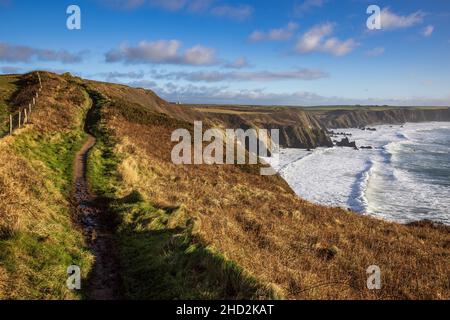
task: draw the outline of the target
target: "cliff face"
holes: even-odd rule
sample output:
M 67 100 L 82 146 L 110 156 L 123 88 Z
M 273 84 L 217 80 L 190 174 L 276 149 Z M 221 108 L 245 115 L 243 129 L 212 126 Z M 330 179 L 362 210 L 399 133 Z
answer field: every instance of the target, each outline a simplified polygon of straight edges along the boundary
M 380 124 L 401 124 L 407 122 L 450 121 L 450 108 L 421 109 L 417 108 L 396 108 L 370 109 L 366 108 L 343 110 L 311 110 L 296 108 L 242 107 L 214 106 L 216 107 L 191 107 L 196 113 L 197 119 L 207 119 L 215 125 L 230 128 L 251 128 L 280 129 L 280 146 L 287 148 L 313 148 L 325 146 L 329 147 L 334 145 L 327 134 L 327 129 L 358 127 Z
M 329 147 L 334 145 L 327 133 L 327 129 L 358 127 L 381 124 L 402 124 L 408 122 L 450 121 L 450 108 L 394 108 L 372 109 L 367 108 L 343 110 L 312 110 L 293 108 L 263 108 L 257 107 L 253 110 L 243 107 L 202 107 L 201 111 L 213 122 L 218 122 L 230 128 L 246 128 L 250 127 L 272 129 L 280 129 L 280 146 L 287 148 L 304 148 Z
M 246 112 L 234 110 L 234 114 L 224 114 L 217 111 L 219 110 L 209 110 L 205 113 L 208 120 L 216 125 L 228 128 L 239 128 L 246 129 L 251 128 L 268 129 L 266 130 L 276 129 L 280 129 L 280 146 L 287 148 L 315 148 L 321 146 L 332 146 L 332 142 L 326 132 L 326 128 L 314 117 L 307 112 L 299 109 L 268 109 L 264 110 L 257 110 L 253 112 L 248 111 Z
M 401 108 L 395 109 L 373 110 L 339 110 L 315 114 L 318 121 L 328 128 L 342 128 L 357 127 L 380 124 L 401 124 L 407 122 L 447 121 L 450 121 L 450 108 L 435 109 Z
M 137 109 L 155 113 L 163 113 L 172 118 L 191 123 L 195 121 L 203 121 L 205 127 L 211 127 L 241 129 L 255 128 L 280 130 L 280 145 L 285 148 L 313 148 L 333 145 L 331 140 L 327 133 L 327 129 L 338 128 L 359 127 L 378 124 L 399 124 L 407 122 L 450 121 L 450 108 L 421 109 L 417 108 L 367 108 L 363 107 L 345 110 L 295 108 L 281 107 L 241 106 L 216 106 L 180 105 L 169 103 L 160 98 L 152 91 L 124 86 L 97 82 L 89 82 L 98 90 L 107 94 L 119 104 L 133 105 Z

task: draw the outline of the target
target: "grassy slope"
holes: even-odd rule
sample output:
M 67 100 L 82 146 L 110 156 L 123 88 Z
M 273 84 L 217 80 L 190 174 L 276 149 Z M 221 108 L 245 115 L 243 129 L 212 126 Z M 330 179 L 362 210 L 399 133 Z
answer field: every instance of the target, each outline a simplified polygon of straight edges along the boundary
M 95 92 L 90 92 L 98 108 L 91 113 L 90 131 L 97 136 L 98 142 L 90 155 L 88 163 L 88 179 L 93 189 L 110 203 L 110 209 L 118 221 L 117 233 L 124 291 L 124 296 L 131 299 L 196 299 L 251 298 L 272 297 L 270 290 L 261 285 L 253 278 L 249 276 L 238 266 L 210 248 L 203 245 L 192 233 L 194 226 L 183 214 L 181 209 L 176 207 L 158 207 L 143 197 L 139 191 L 131 190 L 124 190 L 123 185 L 117 175 L 118 167 L 126 157 L 126 153 L 116 151 L 117 143 L 108 130 L 105 110 L 117 110 L 117 105 L 104 99 Z M 125 110 L 128 116 L 142 123 L 158 123 L 166 121 L 166 117 L 156 114 L 141 114 L 131 106 Z
M 117 232 L 125 294 L 128 298 L 258 298 L 271 297 L 302 298 L 431 298 L 450 298 L 448 263 L 450 252 L 450 235 L 448 229 L 426 223 L 404 226 L 359 216 L 341 209 L 316 206 L 297 198 L 280 177 L 261 177 L 257 167 L 227 166 L 174 166 L 170 160 L 170 135 L 174 128 L 185 127 L 190 128 L 190 124 L 159 113 L 169 107 L 147 92 L 115 85 L 88 83 L 91 89 L 101 91 L 106 99 L 102 101 L 91 92 L 101 109 L 89 115 L 90 128 L 100 140 L 89 158 L 89 179 L 94 189 L 106 198 L 117 221 Z M 34 115 L 33 125 L 0 142 L 0 298 L 80 298 L 65 288 L 66 269 L 69 264 L 80 264 L 85 278 L 90 268 L 93 258 L 86 249 L 81 232 L 73 224 L 68 197 L 70 190 L 72 158 L 84 137 L 81 129 L 84 113 L 88 107 L 86 96 L 77 84 L 84 84 L 81 80 L 44 74 L 44 100 Z M 373 264 L 380 265 L 382 272 L 383 290 L 374 292 L 366 289 L 366 268 Z M 25 86 L 14 97 L 16 105 L 25 102 L 35 88 L 34 79 L 28 78 Z M 178 108 L 171 115 L 194 116 Z
M 81 298 L 80 293 L 69 291 L 66 286 L 66 270 L 69 265 L 80 265 L 84 279 L 92 264 L 92 257 L 85 246 L 81 232 L 74 226 L 71 206 L 69 200 L 71 191 L 73 158 L 75 153 L 81 145 L 85 137 L 81 127 L 83 116 L 88 106 L 87 97 L 72 84 L 59 77 L 43 75 L 44 87 L 41 100 L 33 117 L 34 124 L 17 132 L 14 137 L 7 137 L 0 142 L 0 154 L 2 166 L 0 173 L 0 214 L 1 218 L 0 225 L 0 298 L 19 299 L 68 299 Z
M 17 81 L 17 77 L 13 76 L 2 76 L 0 79 L 0 137 L 1 137 L 8 132 L 8 126 L 10 107 L 8 103 L 11 97 L 17 89 L 15 82 Z
M 164 121 L 151 121 L 153 111 L 146 104 L 141 92 L 118 86 L 93 83 L 94 87 L 115 102 L 107 106 L 102 125 L 109 133 L 116 146 L 106 153 L 116 155 L 117 169 L 111 171 L 119 186 L 116 192 L 116 210 L 120 215 L 119 234 L 124 262 L 124 273 L 128 278 L 128 293 L 133 297 L 159 297 L 170 291 L 170 296 L 185 297 L 197 296 L 177 290 L 177 272 L 185 272 L 179 279 L 195 279 L 197 272 L 205 272 L 205 266 L 185 269 L 179 259 L 174 259 L 173 250 L 181 255 L 187 229 L 191 240 L 213 252 L 217 252 L 263 284 L 262 288 L 271 288 L 270 292 L 287 298 L 402 299 L 446 298 L 450 297 L 448 266 L 450 236 L 447 228 L 425 223 L 406 226 L 357 215 L 338 208 L 331 208 L 314 205 L 297 198 L 280 177 L 260 177 L 256 168 L 248 170 L 237 166 L 176 166 L 170 162 L 170 135 L 174 128 L 182 126 L 180 122 L 167 117 Z M 366 287 L 366 267 L 376 264 L 382 269 L 383 291 L 369 291 Z M 160 277 L 169 286 L 157 293 L 147 285 L 160 275 L 165 270 L 175 282 Z M 103 157 L 100 150 L 92 156 L 91 163 L 101 163 L 108 160 L 108 156 Z M 140 107 L 145 117 L 135 117 L 135 109 Z M 155 268 L 160 258 L 164 258 L 164 268 Z M 219 290 L 214 296 L 221 296 L 227 290 Z M 208 266 L 207 274 L 215 271 Z M 176 266 L 175 273 L 171 274 L 172 266 Z

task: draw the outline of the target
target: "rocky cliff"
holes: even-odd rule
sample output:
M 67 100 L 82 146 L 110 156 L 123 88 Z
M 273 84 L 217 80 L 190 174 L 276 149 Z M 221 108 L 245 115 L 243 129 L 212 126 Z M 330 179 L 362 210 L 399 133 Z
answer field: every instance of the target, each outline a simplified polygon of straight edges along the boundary
M 204 121 L 204 127 L 217 127 L 222 129 L 231 128 L 235 129 L 240 128 L 244 129 L 253 128 L 280 129 L 280 146 L 287 148 L 314 148 L 322 146 L 332 146 L 333 144 L 327 133 L 328 129 L 336 128 L 359 127 L 378 124 L 399 124 L 407 122 L 442 121 L 450 121 L 450 108 L 420 108 L 376 107 L 372 108 L 366 107 L 352 107 L 339 109 L 326 107 L 316 109 L 285 107 L 274 107 L 223 105 L 212 105 L 208 106 L 172 104 L 160 98 L 152 91 L 124 86 L 97 82 L 91 82 L 101 91 L 108 91 L 109 96 L 113 97 L 118 104 L 128 105 L 128 109 L 131 113 L 130 106 L 139 111 L 138 117 L 143 116 L 142 112 L 163 113 L 172 118 L 191 123 L 195 121 Z
M 446 121 L 450 121 L 450 108 L 444 108 L 440 109 L 436 108 L 397 108 L 377 110 L 378 109 L 371 110 L 366 108 L 362 110 L 340 110 L 321 112 L 313 112 L 317 120 L 324 126 L 328 128 L 340 128 L 359 127 L 378 124 L 400 124 L 408 122 Z

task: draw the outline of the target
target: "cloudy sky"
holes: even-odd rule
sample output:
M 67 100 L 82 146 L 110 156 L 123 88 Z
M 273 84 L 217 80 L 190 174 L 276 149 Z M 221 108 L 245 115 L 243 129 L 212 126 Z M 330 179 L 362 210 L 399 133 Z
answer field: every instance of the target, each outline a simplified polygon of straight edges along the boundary
M 168 100 L 195 103 L 222 103 L 296 105 L 361 104 L 422 105 L 450 105 L 450 0 L 397 0 L 385 1 L 369 0 L 88 0 L 56 1 L 0 0 L 0 73 L 11 73 L 42 69 L 58 72 L 68 71 L 86 78 L 127 84 L 151 89 Z M 81 30 L 69 30 L 66 26 L 67 6 L 77 4 L 81 10 Z M 381 7 L 381 30 L 368 30 L 366 23 L 369 16 L 366 11 L 371 3 Z

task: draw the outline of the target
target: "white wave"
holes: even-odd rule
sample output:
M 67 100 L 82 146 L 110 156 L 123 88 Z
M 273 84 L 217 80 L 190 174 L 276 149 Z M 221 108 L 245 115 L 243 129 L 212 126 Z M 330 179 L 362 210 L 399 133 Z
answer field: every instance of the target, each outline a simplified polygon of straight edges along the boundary
M 450 224 L 450 191 L 448 187 L 420 179 L 403 167 L 407 160 L 403 157 L 409 148 L 420 148 L 420 144 L 428 146 L 432 145 L 436 139 L 433 135 L 436 129 L 450 130 L 450 123 L 435 122 L 437 123 L 408 123 L 402 126 L 392 126 L 388 125 L 376 126 L 377 131 L 365 131 L 358 129 L 345 129 L 346 132 L 351 133 L 358 146 L 371 146 L 375 149 L 357 151 L 350 148 L 320 148 L 310 152 L 296 149 L 282 150 L 280 156 L 280 174 L 300 197 L 317 203 L 354 209 L 352 210 L 394 221 L 405 222 L 422 219 L 429 219 Z M 442 145 L 436 150 L 438 154 L 447 152 L 446 146 Z

